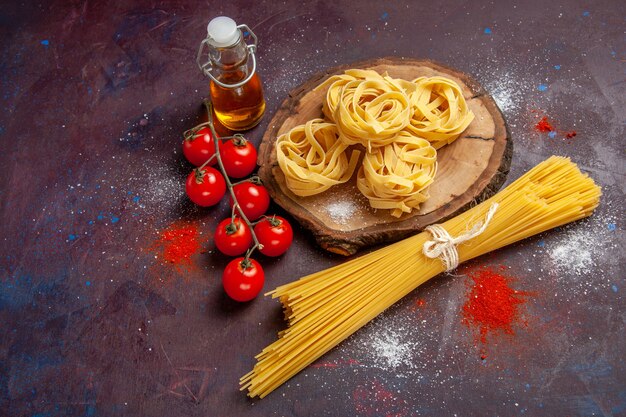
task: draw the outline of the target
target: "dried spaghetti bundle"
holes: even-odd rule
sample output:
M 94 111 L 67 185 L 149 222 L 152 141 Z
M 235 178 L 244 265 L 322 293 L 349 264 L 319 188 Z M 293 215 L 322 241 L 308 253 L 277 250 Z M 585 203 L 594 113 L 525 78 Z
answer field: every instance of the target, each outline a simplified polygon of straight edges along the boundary
M 431 259 L 423 254 L 424 244 L 432 238 L 430 232 L 423 232 L 414 236 L 358 258 L 279 287 L 271 293 L 274 298 L 279 298 L 284 307 L 289 327 L 280 333 L 278 340 L 267 347 L 257 356 L 258 361 L 251 372 L 241 378 L 241 389 L 247 389 L 250 397 L 264 397 L 420 285 L 446 269 L 440 259 Z M 601 192 L 599 187 L 567 158 L 552 157 L 538 165 L 493 197 L 467 211 L 439 225 L 452 236 L 467 235 L 469 239 L 457 247 L 459 260 L 462 262 L 547 230 L 589 216 L 598 205 Z M 487 215 L 490 221 L 478 230 L 466 231 Z

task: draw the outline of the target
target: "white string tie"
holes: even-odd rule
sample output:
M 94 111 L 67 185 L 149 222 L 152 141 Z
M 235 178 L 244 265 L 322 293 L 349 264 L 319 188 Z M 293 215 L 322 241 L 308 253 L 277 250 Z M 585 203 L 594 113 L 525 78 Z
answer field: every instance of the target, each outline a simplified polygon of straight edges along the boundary
M 454 238 L 442 226 L 437 224 L 428 226 L 425 230 L 431 233 L 433 240 L 426 241 L 423 246 L 423 254 L 429 258 L 440 258 L 446 267 L 446 271 L 450 271 L 458 267 L 459 261 L 457 246 L 462 243 L 480 235 L 485 231 L 493 216 L 498 208 L 498 203 L 493 202 L 484 220 L 476 222 L 469 231 Z

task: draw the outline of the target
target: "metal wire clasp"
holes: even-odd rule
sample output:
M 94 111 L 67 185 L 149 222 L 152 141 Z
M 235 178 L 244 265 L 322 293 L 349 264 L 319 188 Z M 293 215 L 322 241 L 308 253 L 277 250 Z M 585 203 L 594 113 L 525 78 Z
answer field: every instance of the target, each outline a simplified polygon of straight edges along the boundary
M 252 77 L 255 73 L 256 69 L 256 61 L 255 54 L 258 40 L 257 37 L 251 29 L 247 25 L 243 24 L 236 27 L 241 31 L 244 38 L 245 38 L 246 31 L 252 40 L 252 44 L 245 44 L 252 61 L 252 67 L 250 72 L 244 80 L 234 84 L 226 84 L 218 80 L 212 73 L 213 67 L 210 58 L 202 64 L 202 57 L 205 53 L 205 49 L 209 47 L 209 36 L 201 42 L 198 52 L 196 61 L 202 73 L 203 73 L 209 77 L 218 85 L 222 87 L 231 89 L 240 87 L 246 84 Z

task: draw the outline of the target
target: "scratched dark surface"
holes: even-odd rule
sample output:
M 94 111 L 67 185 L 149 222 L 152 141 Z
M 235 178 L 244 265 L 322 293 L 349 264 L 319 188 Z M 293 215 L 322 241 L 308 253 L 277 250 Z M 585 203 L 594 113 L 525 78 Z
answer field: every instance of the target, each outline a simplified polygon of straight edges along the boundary
M 4 2 L 0 10 L 1 61 L 0 168 L 1 259 L 0 292 L 0 416 L 444 416 L 626 416 L 624 219 L 625 22 L 623 1 L 566 2 L 467 2 L 459 1 L 415 2 L 347 1 L 285 2 L 235 0 L 199 2 L 158 1 L 116 2 L 72 1 Z M 238 391 L 238 378 L 253 366 L 253 358 L 284 326 L 277 302 L 265 297 L 240 306 L 228 300 L 221 289 L 221 271 L 227 260 L 213 252 L 212 230 L 227 213 L 226 203 L 206 211 L 190 206 L 181 190 L 189 167 L 180 156 L 181 133 L 199 122 L 201 101 L 208 93 L 208 84 L 195 65 L 195 54 L 209 18 L 223 13 L 251 26 L 260 39 L 258 57 L 268 105 L 264 121 L 247 136 L 257 144 L 268 122 L 289 91 L 321 69 L 358 60 L 392 55 L 436 60 L 471 74 L 492 93 L 509 123 L 515 144 L 509 181 L 552 154 L 568 155 L 604 187 L 602 205 L 591 219 L 533 238 L 480 259 L 450 275 L 437 277 L 263 400 L 251 400 Z M 533 294 L 522 310 L 527 325 L 515 328 L 515 335 L 494 336 L 486 346 L 475 343 L 471 329 L 462 323 L 460 311 L 467 291 L 467 271 L 483 265 L 504 266 L 518 288 Z M 308 233 L 296 227 L 295 245 L 282 259 L 260 259 L 267 272 L 266 289 L 343 261 L 318 249 Z M 194 257 L 194 268 L 181 269 L 162 263 L 149 248 L 164 228 L 181 219 L 197 224 L 206 239 L 205 252 Z M 533 127 L 544 114 L 558 130 L 548 135 Z M 565 133 L 576 130 L 577 136 L 566 140 Z

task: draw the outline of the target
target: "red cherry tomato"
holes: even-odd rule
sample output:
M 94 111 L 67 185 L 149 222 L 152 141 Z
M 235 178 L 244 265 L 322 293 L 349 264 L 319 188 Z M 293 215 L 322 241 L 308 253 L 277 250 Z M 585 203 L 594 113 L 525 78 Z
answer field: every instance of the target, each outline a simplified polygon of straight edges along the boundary
M 235 218 L 233 222 L 231 218 L 227 218 L 218 224 L 214 237 L 216 247 L 224 254 L 230 256 L 236 256 L 241 255 L 246 252 L 251 245 L 253 241 L 251 232 L 248 226 L 239 218 Z
M 257 151 L 253 144 L 242 138 L 237 137 L 220 143 L 220 152 L 223 165 L 227 175 L 234 178 L 243 178 L 251 174 L 256 167 Z
M 261 217 L 267 210 L 269 208 L 270 200 L 269 194 L 264 186 L 255 184 L 249 181 L 247 181 L 236 185 L 232 188 L 240 207 L 249 220 L 253 221 Z M 231 197 L 230 202 L 230 206 L 233 207 L 233 202 Z
M 257 238 L 263 247 L 259 249 L 262 254 L 273 257 L 282 255 L 284 253 L 289 249 L 293 239 L 293 231 L 291 225 L 283 218 L 279 216 L 273 216 L 271 217 L 267 217 L 260 221 L 254 228 Z
M 186 192 L 190 199 L 196 204 L 200 206 L 207 207 L 215 205 L 222 199 L 226 191 L 226 184 L 224 178 L 220 172 L 206 165 L 203 169 L 197 168 L 192 171 L 187 178 L 186 183 Z
M 231 261 L 226 267 L 223 274 L 222 282 L 225 292 L 234 300 L 242 302 L 249 301 L 255 298 L 259 293 L 263 287 L 264 281 L 264 271 L 258 262 L 252 259 L 245 260 L 242 256 Z
M 201 129 L 193 135 L 183 140 L 183 154 L 189 162 L 196 166 L 201 166 L 210 158 L 215 154 L 215 147 L 212 134 L 209 128 L 207 127 Z M 218 161 L 214 158 L 208 165 L 213 165 Z

